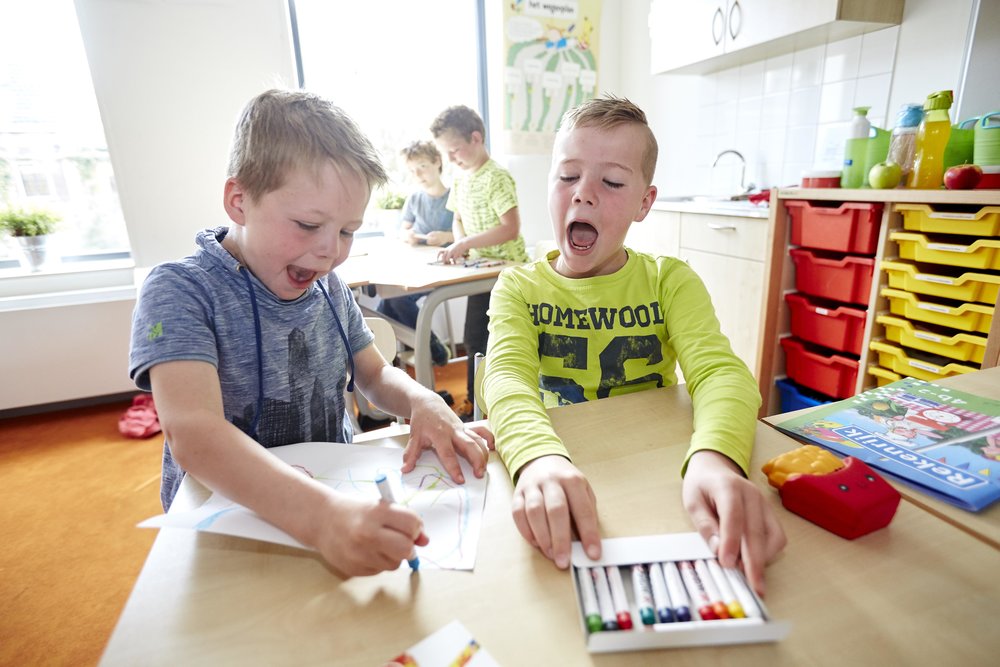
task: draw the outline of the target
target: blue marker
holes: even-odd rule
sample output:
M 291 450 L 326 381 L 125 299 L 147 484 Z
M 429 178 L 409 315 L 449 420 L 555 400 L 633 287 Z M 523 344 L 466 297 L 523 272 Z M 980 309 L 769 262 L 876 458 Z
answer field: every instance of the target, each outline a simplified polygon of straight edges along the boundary
M 664 577 L 663 571 L 659 563 L 651 563 L 649 566 L 649 572 L 653 598 L 659 622 L 664 623 L 674 622 L 675 618 L 674 613 Z
M 646 574 L 645 567 L 640 564 L 634 564 L 631 571 L 633 588 L 641 620 L 644 625 L 653 625 L 656 621 L 656 615 L 654 611 L 654 600 L 650 586 L 650 581 Z
M 395 503 L 393 492 L 391 487 L 385 474 L 380 474 L 374 479 L 383 501 L 390 503 Z M 415 573 L 419 568 L 419 559 L 416 554 L 415 547 L 406 561 Z
M 671 599 L 674 605 L 674 612 L 677 621 L 687 622 L 691 620 L 690 605 L 689 599 L 681 579 L 680 573 L 675 562 L 671 561 L 667 561 L 662 564 L 668 591 Z

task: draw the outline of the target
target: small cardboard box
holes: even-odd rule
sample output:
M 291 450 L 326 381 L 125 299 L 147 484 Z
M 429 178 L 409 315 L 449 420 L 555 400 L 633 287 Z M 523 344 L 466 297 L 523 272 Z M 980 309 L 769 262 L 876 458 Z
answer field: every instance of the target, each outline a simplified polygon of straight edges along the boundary
M 660 648 L 770 642 L 782 640 L 790 630 L 790 623 L 772 620 L 763 603 L 747 585 L 747 591 L 759 608 L 761 617 L 702 621 L 695 610 L 697 604 L 692 600 L 691 604 L 693 617 L 691 621 L 644 625 L 639 621 L 640 615 L 630 577 L 622 577 L 632 616 L 636 620 L 633 629 L 590 632 L 586 623 L 579 581 L 579 568 L 601 566 L 626 566 L 673 561 L 714 560 L 713 554 L 699 534 L 693 532 L 648 536 L 606 539 L 602 541 L 602 557 L 598 561 L 588 558 L 579 542 L 574 542 L 572 550 L 572 575 L 577 597 L 579 617 L 589 651 L 593 653 L 632 651 Z

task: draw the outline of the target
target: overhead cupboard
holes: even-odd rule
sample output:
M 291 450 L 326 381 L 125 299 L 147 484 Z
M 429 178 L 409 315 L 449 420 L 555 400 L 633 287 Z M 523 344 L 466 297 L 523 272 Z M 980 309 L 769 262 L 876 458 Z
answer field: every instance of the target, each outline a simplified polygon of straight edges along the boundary
M 902 19 L 903 0 L 810 0 L 806 2 L 799 0 L 652 0 L 649 15 L 651 72 L 706 73 L 820 44 L 838 40 L 900 24 Z
M 848 397 L 909 376 L 931 381 L 1000 364 L 1000 318 L 995 318 L 1000 288 L 1000 190 L 858 190 L 789 188 L 771 194 L 771 232 L 766 263 L 764 316 L 759 326 L 760 346 L 757 375 L 763 400 L 762 417 Z

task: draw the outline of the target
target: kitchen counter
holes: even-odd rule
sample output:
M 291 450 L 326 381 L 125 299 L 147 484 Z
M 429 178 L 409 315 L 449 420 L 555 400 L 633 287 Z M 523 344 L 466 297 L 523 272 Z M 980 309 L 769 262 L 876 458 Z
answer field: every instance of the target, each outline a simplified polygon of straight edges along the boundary
M 732 200 L 696 197 L 678 197 L 668 196 L 656 200 L 652 206 L 654 210 L 701 214 L 733 216 L 741 217 L 765 219 L 769 217 L 770 211 L 766 204 L 757 205 L 745 200 Z

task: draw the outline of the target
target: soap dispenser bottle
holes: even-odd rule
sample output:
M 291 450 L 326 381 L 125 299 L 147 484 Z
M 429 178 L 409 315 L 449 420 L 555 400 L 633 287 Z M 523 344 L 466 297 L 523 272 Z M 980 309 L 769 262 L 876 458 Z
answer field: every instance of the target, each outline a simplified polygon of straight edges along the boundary
M 871 128 L 870 122 L 867 117 L 870 107 L 857 107 L 852 110 L 856 113 L 851 124 L 849 137 L 846 142 L 845 155 L 841 180 L 841 188 L 861 188 L 867 180 L 864 169 L 867 143 Z

